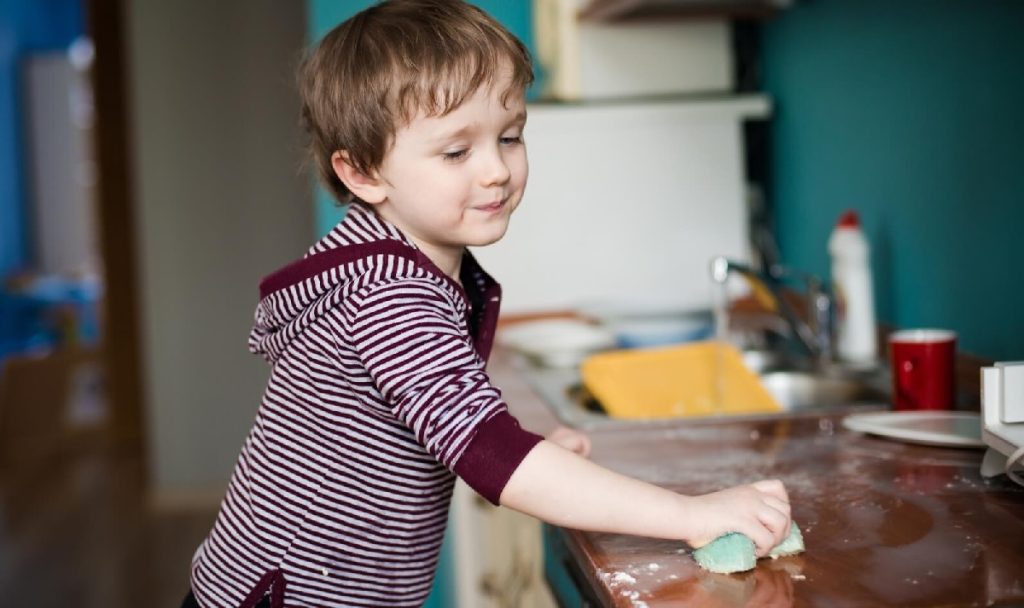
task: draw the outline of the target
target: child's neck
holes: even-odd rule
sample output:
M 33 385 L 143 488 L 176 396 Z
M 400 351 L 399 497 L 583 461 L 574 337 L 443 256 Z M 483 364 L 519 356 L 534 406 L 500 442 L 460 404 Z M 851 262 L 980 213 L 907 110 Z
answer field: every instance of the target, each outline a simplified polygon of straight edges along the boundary
M 390 215 L 387 209 L 382 206 L 376 206 L 373 210 L 379 217 L 397 227 L 407 238 L 413 242 L 416 246 L 439 270 L 461 286 L 461 268 L 463 256 L 466 250 L 465 246 L 448 246 L 433 244 L 420 238 Z
M 432 246 L 420 242 L 413 238 L 417 246 L 438 268 L 442 272 L 461 286 L 461 267 L 465 248 L 453 248 Z

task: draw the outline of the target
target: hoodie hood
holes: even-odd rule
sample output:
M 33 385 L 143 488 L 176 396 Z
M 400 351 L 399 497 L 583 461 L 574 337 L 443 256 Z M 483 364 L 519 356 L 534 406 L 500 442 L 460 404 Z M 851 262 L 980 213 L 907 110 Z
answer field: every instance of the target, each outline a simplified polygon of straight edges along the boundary
M 351 263 L 371 256 L 390 255 L 424 268 L 443 279 L 481 314 L 485 302 L 500 299 L 500 288 L 479 266 L 467 249 L 462 266 L 463 281 L 469 293 L 441 271 L 399 229 L 380 218 L 370 209 L 354 203 L 348 208 L 345 218 L 311 248 L 304 257 L 265 277 L 260 284 L 260 298 L 248 343 L 250 352 L 260 355 L 272 364 L 278 360 L 293 340 L 337 303 L 336 295 L 344 285 L 367 270 L 364 265 Z M 486 349 L 481 354 L 486 358 L 493 329 L 486 332 Z M 487 316 L 496 318 L 496 305 Z

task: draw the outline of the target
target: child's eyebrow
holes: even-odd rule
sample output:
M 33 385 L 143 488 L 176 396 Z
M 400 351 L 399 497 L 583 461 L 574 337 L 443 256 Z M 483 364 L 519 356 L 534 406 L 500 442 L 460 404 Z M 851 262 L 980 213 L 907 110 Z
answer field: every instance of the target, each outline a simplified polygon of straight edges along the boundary
M 442 132 L 437 134 L 436 140 L 444 141 L 461 138 L 473 132 L 479 125 L 479 123 L 476 122 L 465 125 L 453 131 Z
M 455 130 L 437 134 L 436 139 L 440 141 L 446 141 L 460 138 L 469 135 L 481 125 L 477 122 L 473 122 L 465 125 Z M 526 122 L 527 114 L 526 110 L 521 110 L 514 115 L 506 124 L 509 125 L 522 124 Z

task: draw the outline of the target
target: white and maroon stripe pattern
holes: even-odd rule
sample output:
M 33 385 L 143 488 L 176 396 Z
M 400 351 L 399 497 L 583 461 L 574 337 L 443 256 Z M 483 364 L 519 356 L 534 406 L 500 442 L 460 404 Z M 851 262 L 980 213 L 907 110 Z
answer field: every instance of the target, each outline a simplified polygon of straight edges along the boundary
M 430 590 L 442 541 L 455 471 L 494 503 L 515 467 L 540 438 L 519 428 L 484 371 L 496 311 L 488 311 L 473 343 L 468 332 L 469 302 L 457 284 L 445 277 L 396 230 L 362 207 L 353 206 L 343 221 L 299 262 L 266 279 L 249 347 L 272 362 L 273 369 L 256 421 L 245 443 L 213 530 L 196 554 L 192 571 L 193 590 L 202 607 L 237 608 L 267 573 L 283 574 L 287 606 L 419 606 Z M 497 287 L 467 254 L 467 289 L 479 291 L 477 300 L 496 306 Z M 326 257 L 356 251 L 356 256 Z M 335 266 L 330 260 L 349 260 Z

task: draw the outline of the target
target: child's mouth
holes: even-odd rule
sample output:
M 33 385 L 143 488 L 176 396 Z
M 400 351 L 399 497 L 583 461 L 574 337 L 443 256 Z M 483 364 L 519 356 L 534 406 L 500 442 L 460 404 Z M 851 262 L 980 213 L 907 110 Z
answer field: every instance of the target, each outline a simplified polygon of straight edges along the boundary
M 505 199 L 498 201 L 484 205 L 476 206 L 475 209 L 486 212 L 494 212 L 499 210 L 503 208 L 505 204 Z

